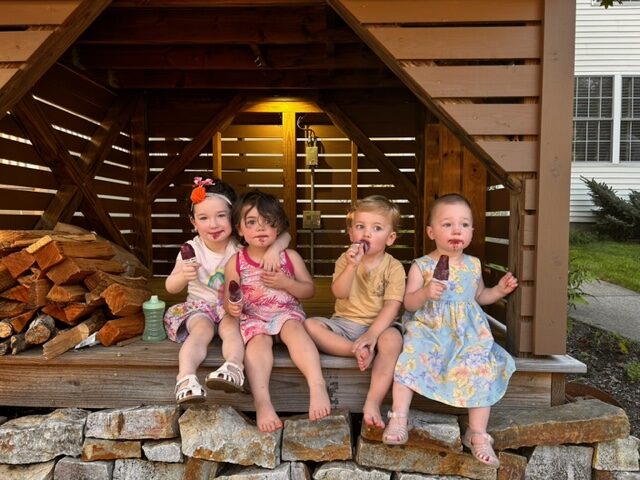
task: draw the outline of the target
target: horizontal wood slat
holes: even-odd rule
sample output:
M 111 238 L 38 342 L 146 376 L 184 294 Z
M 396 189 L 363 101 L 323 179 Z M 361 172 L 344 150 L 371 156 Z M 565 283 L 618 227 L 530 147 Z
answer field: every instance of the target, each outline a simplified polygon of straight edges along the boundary
M 481 4 L 476 0 L 392 0 L 376 0 L 364 2 L 357 0 L 340 0 L 340 3 L 350 10 L 353 15 L 362 23 L 384 24 L 382 23 L 409 24 L 469 22 L 540 21 L 543 17 L 541 0 L 484 0 Z
M 50 25 L 61 24 L 73 11 L 80 3 L 80 1 L 61 0 L 37 1 L 31 0 L 27 1 L 21 0 L 11 1 L 3 0 L 0 4 L 0 25 L 5 26 L 40 25 Z
M 541 28 L 537 26 L 527 26 L 517 27 L 506 26 L 502 27 L 449 27 L 439 28 L 419 27 L 413 28 L 391 27 L 370 27 L 368 31 L 398 60 L 480 59 L 538 59 L 541 54 Z
M 537 135 L 539 131 L 539 105 L 535 104 L 442 104 L 442 108 L 448 112 L 460 125 L 463 129 L 471 135 Z
M 484 97 L 537 97 L 540 92 L 540 65 L 488 66 L 425 66 L 406 66 L 405 70 L 432 98 L 455 97 L 461 98 Z
M 0 164 L 0 179 L 4 179 L 1 183 L 9 183 L 15 186 L 27 187 L 43 189 L 51 189 L 56 190 L 58 187 L 58 182 L 51 172 L 18 166 L 2 164 Z M 1 145 L 0 152 L 4 155 Z
M 538 159 L 539 145 L 538 141 L 500 141 L 478 140 L 478 145 L 486 152 L 503 168 L 508 172 L 536 172 L 538 167 Z
M 47 38 L 51 35 L 52 31 L 40 30 L 28 31 L 0 31 L 0 62 L 26 62 L 29 58 L 42 44 Z

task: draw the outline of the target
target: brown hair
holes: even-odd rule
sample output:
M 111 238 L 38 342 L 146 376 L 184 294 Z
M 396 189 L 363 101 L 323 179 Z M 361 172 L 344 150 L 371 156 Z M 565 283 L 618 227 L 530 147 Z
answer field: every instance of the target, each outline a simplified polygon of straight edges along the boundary
M 280 201 L 273 195 L 254 189 L 242 195 L 234 205 L 232 211 L 232 220 L 234 227 L 234 232 L 237 238 L 241 243 L 246 244 L 239 233 L 239 228 L 243 213 L 243 209 L 247 212 L 255 207 L 258 212 L 265 220 L 270 225 L 277 229 L 278 234 L 289 228 L 289 221 L 285 211 Z
M 376 212 L 390 217 L 392 225 L 393 231 L 397 232 L 400 226 L 401 216 L 398 206 L 386 197 L 381 195 L 372 195 L 356 201 L 355 203 L 350 209 L 346 217 L 347 228 L 351 228 L 353 219 L 356 212 Z
M 473 214 L 471 206 L 468 200 L 463 196 L 457 193 L 448 193 L 437 198 L 431 206 L 428 217 L 427 221 L 427 225 L 431 225 L 433 214 L 437 207 L 441 205 L 449 205 L 456 204 L 460 203 L 466 205 L 472 213 L 472 222 L 473 220 Z

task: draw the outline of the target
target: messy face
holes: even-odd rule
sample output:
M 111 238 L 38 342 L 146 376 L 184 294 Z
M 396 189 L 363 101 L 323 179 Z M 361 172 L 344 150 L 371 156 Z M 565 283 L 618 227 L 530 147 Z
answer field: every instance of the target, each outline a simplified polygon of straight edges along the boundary
M 225 247 L 232 232 L 231 213 L 229 203 L 220 196 L 208 196 L 202 201 L 194 205 L 191 222 L 200 237 L 208 248 L 215 251 Z
M 434 240 L 439 251 L 443 253 L 448 252 L 453 253 L 460 252 L 470 244 L 473 234 L 473 222 L 472 213 L 469 207 L 461 202 L 449 204 L 445 203 L 438 205 L 432 213 L 431 218 L 431 222 L 427 229 L 427 234 L 430 239 Z
M 356 211 L 353 215 L 351 226 L 348 231 L 350 239 L 352 243 L 359 243 L 364 240 L 370 245 L 366 255 L 372 255 L 384 251 L 387 246 L 391 246 L 394 242 L 396 238 L 396 233 L 393 229 L 392 222 L 388 215 L 383 214 L 372 211 Z
M 246 206 L 242 210 L 240 223 L 238 227 L 240 234 L 248 245 L 261 248 L 266 248 L 274 243 L 279 233 L 277 228 L 271 222 L 261 215 L 255 207 Z

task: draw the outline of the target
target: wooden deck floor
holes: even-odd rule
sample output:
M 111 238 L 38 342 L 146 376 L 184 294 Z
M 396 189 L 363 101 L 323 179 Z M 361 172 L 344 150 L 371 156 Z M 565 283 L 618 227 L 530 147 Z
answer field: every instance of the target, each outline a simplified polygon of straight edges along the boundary
M 42 355 L 41 348 L 32 349 L 15 356 L 0 356 L 0 405 L 13 406 L 48 407 L 110 408 L 135 406 L 145 404 L 173 404 L 179 345 L 167 340 L 159 343 L 148 343 L 141 341 L 121 347 L 107 347 L 97 346 L 77 351 L 70 351 L 48 362 Z M 556 356 L 532 359 L 515 359 L 518 371 L 512 378 L 506 395 L 495 407 L 502 409 L 528 409 L 564 402 L 564 374 L 585 372 L 585 365 L 567 356 Z M 333 406 L 360 412 L 370 382 L 370 371 L 360 372 L 354 359 L 322 355 L 321 362 Z M 308 391 L 303 377 L 291 361 L 284 346 L 279 345 L 274 349 L 275 364 L 271 382 L 272 400 L 277 411 L 284 412 L 305 412 L 308 407 Z M 232 405 L 242 411 L 254 411 L 250 394 L 228 394 L 209 390 L 207 402 Z M 206 374 L 218 367 L 223 362 L 219 341 L 215 339 L 198 373 L 202 383 Z M 416 395 L 413 407 L 433 411 L 460 412 Z M 305 305 L 309 315 L 325 313 L 326 301 L 317 296 L 313 305 Z

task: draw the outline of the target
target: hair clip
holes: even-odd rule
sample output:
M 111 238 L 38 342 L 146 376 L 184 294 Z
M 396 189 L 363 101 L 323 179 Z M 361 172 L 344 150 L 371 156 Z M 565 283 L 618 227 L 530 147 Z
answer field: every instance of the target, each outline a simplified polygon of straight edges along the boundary
M 201 203 L 207 196 L 205 186 L 211 186 L 216 184 L 212 179 L 208 178 L 204 179 L 201 177 L 194 177 L 194 185 L 196 185 L 193 189 L 190 195 L 190 198 L 193 204 Z

